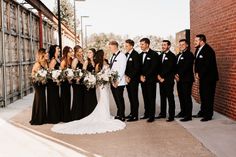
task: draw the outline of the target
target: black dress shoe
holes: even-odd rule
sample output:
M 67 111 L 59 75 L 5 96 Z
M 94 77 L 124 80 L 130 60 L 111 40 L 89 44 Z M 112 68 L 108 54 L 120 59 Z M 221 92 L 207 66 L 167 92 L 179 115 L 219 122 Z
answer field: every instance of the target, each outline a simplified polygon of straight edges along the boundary
M 176 115 L 175 118 L 184 118 L 184 115 L 180 113 Z
M 119 116 L 115 116 L 114 119 L 119 119 L 120 117 Z
M 198 114 L 196 115 L 191 116 L 194 118 L 202 118 L 203 116 Z
M 163 115 L 159 115 L 156 117 L 154 118 L 157 119 L 165 118 L 167 117 Z
M 169 118 L 165 121 L 167 122 L 171 122 L 174 121 L 174 118 Z
M 139 119 L 145 119 L 150 118 L 148 116 L 144 116 Z
M 203 118 L 199 121 L 205 122 L 213 119 L 211 118 Z
M 153 123 L 155 119 L 156 118 L 152 117 L 148 119 L 147 122 L 151 123 L 152 121 Z
M 130 113 L 129 115 L 125 117 L 125 119 L 129 119 L 133 117 Z
M 193 120 L 191 119 L 193 118 L 189 118 L 185 117 L 186 118 L 180 119 L 181 122 L 185 122 Z
M 127 122 L 129 122 L 138 121 L 138 117 L 132 117 L 128 119 Z

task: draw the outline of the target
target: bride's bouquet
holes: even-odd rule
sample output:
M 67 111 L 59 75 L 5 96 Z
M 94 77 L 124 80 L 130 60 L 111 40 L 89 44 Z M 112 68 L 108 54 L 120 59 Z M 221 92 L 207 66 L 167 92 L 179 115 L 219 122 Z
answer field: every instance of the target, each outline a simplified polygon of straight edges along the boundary
M 60 83 L 62 80 L 62 70 L 57 70 L 53 69 L 51 72 L 51 79 L 54 81 L 52 82 L 56 82 L 59 86 L 60 84 Z
M 113 83 L 117 82 L 118 78 L 119 78 L 118 71 L 111 71 L 110 76 L 111 74 L 110 82 Z
M 96 77 L 97 81 L 97 85 L 99 86 L 103 86 L 109 83 L 110 83 L 111 79 L 111 74 L 110 69 L 102 69 L 101 71 L 97 73 Z
M 86 71 L 84 75 L 84 79 L 83 82 L 87 89 L 88 91 L 90 88 L 94 88 L 96 85 L 96 80 L 97 82 L 95 74 L 88 71 Z
M 40 69 L 33 75 L 31 77 L 33 83 L 42 84 L 46 84 L 47 82 L 48 77 L 49 79 L 49 74 L 47 70 L 42 68 L 43 69 Z
M 76 82 L 76 84 L 79 84 L 81 79 L 82 78 L 83 78 L 85 74 L 84 72 L 85 71 L 78 68 L 75 70 L 74 71 L 74 79 Z

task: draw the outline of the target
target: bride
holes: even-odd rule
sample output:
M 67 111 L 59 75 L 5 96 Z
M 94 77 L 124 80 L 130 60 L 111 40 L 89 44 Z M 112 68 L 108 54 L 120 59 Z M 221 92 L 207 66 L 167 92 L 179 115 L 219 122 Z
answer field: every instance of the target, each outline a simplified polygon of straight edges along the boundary
M 126 124 L 123 122 L 119 120 L 115 119 L 110 115 L 109 100 L 109 84 L 101 86 L 98 87 L 99 95 L 98 103 L 96 107 L 92 113 L 86 117 L 80 120 L 73 121 L 68 123 L 56 124 L 50 129 L 54 132 L 65 134 L 92 134 L 110 132 L 120 130 L 125 128 Z M 96 58 L 98 61 L 98 66 L 96 66 L 96 71 L 105 70 L 109 70 L 109 66 L 104 60 L 104 51 L 102 50 L 98 50 L 96 54 Z

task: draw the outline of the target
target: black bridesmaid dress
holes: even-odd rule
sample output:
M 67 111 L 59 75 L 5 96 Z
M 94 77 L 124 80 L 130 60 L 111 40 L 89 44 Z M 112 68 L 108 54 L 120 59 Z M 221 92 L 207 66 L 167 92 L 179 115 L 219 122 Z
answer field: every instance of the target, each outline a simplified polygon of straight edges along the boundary
M 72 84 L 73 90 L 73 99 L 71 113 L 71 119 L 74 120 L 78 120 L 82 118 L 83 116 L 83 112 L 84 96 L 84 88 L 82 84 L 78 84 L 77 85 L 75 79 Z M 83 65 L 80 61 L 79 63 L 78 61 L 77 68 L 82 69 Z M 81 80 L 80 80 L 80 83 L 83 81 Z
M 68 80 L 61 82 L 61 112 L 60 110 L 61 114 L 61 121 L 63 122 L 67 122 L 71 121 L 71 85 Z M 67 68 L 72 68 L 70 67 L 69 67 Z
M 50 79 L 47 84 L 47 123 L 54 124 L 60 122 L 60 100 L 59 89 L 59 85 L 57 85 L 57 83 Z M 58 70 L 60 68 L 60 64 L 57 60 L 57 62 L 54 68 L 54 69 Z
M 32 109 L 32 114 L 30 122 L 31 125 L 41 125 L 45 123 L 46 123 L 46 100 L 45 89 L 46 85 L 35 83 L 34 84 L 34 89 L 35 91 L 33 104 Z
M 96 89 L 97 88 L 90 88 L 88 91 L 84 85 L 84 102 L 83 109 L 84 107 L 83 114 L 84 114 L 83 117 L 85 117 L 89 115 L 95 108 L 97 104 Z M 95 66 L 94 68 L 93 65 L 90 63 L 89 65 L 88 63 L 87 70 L 91 72 L 95 70 Z

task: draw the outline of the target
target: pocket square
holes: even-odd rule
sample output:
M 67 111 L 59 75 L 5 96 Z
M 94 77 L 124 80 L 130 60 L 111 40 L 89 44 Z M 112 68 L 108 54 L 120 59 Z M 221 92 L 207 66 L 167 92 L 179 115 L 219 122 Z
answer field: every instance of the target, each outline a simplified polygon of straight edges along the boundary
M 129 58 L 129 61 L 132 61 L 132 58 Z
M 183 60 L 185 58 L 182 57 L 179 59 Z
M 147 60 L 151 60 L 151 58 L 147 57 Z
M 201 56 L 200 54 L 199 58 L 203 58 L 202 54 Z

